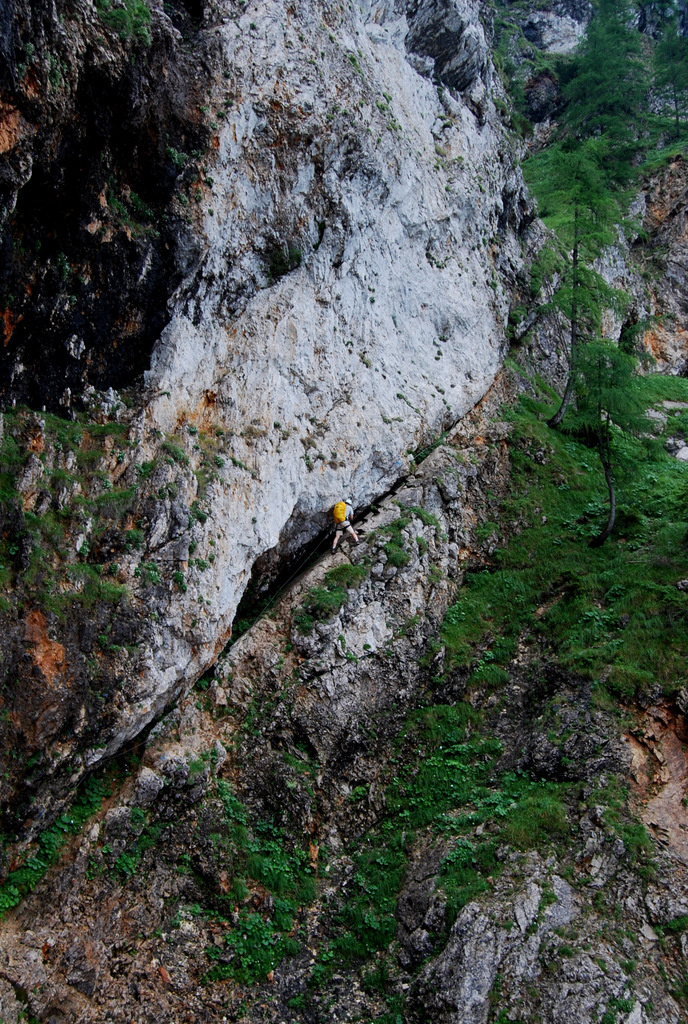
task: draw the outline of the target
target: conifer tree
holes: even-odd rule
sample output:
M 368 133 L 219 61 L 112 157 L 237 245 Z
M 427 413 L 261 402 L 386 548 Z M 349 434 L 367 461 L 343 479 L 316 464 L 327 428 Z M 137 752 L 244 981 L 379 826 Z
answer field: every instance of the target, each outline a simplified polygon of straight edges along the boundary
M 655 87 L 661 98 L 668 99 L 673 109 L 676 138 L 680 135 L 681 124 L 679 118 L 688 105 L 688 38 L 679 34 L 678 19 L 674 4 L 674 11 L 664 25 L 661 37 L 655 49 L 653 58 Z
M 607 169 L 612 178 L 622 179 L 630 170 L 633 153 L 638 148 L 639 129 L 648 83 L 646 66 L 642 56 L 642 37 L 634 25 L 634 14 L 627 0 L 599 0 L 599 5 L 590 24 L 579 56 L 575 64 L 573 76 L 565 88 L 565 94 L 568 101 L 566 120 L 570 130 L 579 138 L 604 136 L 610 144 Z
M 555 321 L 565 326 L 570 370 L 561 404 L 548 423 L 559 427 L 568 409 L 566 425 L 594 441 L 606 482 L 609 504 L 606 526 L 590 544 L 600 546 L 612 532 L 616 516 L 615 471 L 619 468 L 622 432 L 638 432 L 649 428 L 637 387 L 635 355 L 602 337 L 604 315 L 609 309 L 621 313 L 628 301 L 623 293 L 607 284 L 597 268 L 604 250 L 617 242 L 628 200 L 626 189 L 633 179 L 633 158 L 641 146 L 640 116 L 648 81 L 641 50 L 641 38 L 627 0 L 601 0 L 565 90 L 568 104 L 560 140 L 530 160 L 525 167 L 526 178 L 536 194 L 542 219 L 553 232 L 551 243 L 541 253 L 538 268 L 548 298 L 540 308 L 555 315 Z M 667 68 L 676 56 L 666 48 Z M 682 80 L 672 65 L 677 83 Z
M 600 547 L 613 531 L 616 515 L 616 498 L 615 471 L 619 463 L 618 438 L 621 433 L 648 433 L 651 427 L 637 385 L 636 358 L 606 339 L 598 339 L 588 343 L 581 349 L 576 367 L 575 385 L 576 393 L 575 413 L 569 418 L 569 428 L 581 431 L 594 438 L 607 486 L 609 507 L 607 522 L 603 529 L 590 543 L 592 547 Z
M 624 300 L 622 294 L 609 286 L 595 268 L 594 263 L 605 247 L 617 240 L 613 225 L 620 219 L 621 194 L 611 189 L 604 167 L 609 147 L 605 139 L 590 139 L 580 142 L 568 139 L 551 147 L 526 164 L 526 176 L 538 199 L 540 216 L 554 233 L 552 241 L 541 254 L 538 268 L 543 278 L 543 289 L 547 298 L 540 308 L 542 312 L 552 312 L 566 325 L 569 372 L 561 405 L 548 423 L 554 427 L 561 423 L 573 394 L 577 357 L 581 345 L 599 334 L 604 309 L 621 307 Z

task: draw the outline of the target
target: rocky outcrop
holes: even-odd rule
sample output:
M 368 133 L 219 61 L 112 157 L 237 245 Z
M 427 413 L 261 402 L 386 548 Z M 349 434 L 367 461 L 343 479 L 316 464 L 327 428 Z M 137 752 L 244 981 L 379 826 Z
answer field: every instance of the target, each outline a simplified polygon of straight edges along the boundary
M 524 37 L 539 50 L 554 54 L 563 55 L 572 53 L 584 37 L 587 26 L 593 14 L 592 5 L 585 0 L 564 0 L 535 11 L 524 12 L 521 24 Z
M 35 242 L 31 189 L 42 190 L 36 154 L 72 153 L 100 136 L 89 86 L 102 77 L 107 124 L 132 104 L 131 128 L 98 163 L 88 148 L 75 252 L 88 233 L 110 257 L 73 266 L 67 249 L 55 250 L 42 277 L 33 252 L 11 261 L 15 281 L 31 266 L 39 314 L 85 389 L 77 419 L 9 410 L 1 421 L 3 682 L 0 692 L 4 826 L 0 936 L 0 1017 L 78 1024 L 247 1020 L 462 1022 L 549 1020 L 562 1024 L 661 1024 L 681 1021 L 688 911 L 684 814 L 675 810 L 686 781 L 683 718 L 657 702 L 630 737 L 593 687 L 556 664 L 541 631 L 526 628 L 496 665 L 489 633 L 466 658 L 453 658 L 443 619 L 467 570 L 488 567 L 519 517 L 495 524 L 509 487 L 510 435 L 501 404 L 514 395 L 502 372 L 508 311 L 521 269 L 521 242 L 541 239 L 515 164 L 515 148 L 495 110 L 504 105 L 489 56 L 490 22 L 465 0 L 385 2 L 345 10 L 318 2 L 155 6 L 150 21 L 136 0 L 33 11 L 16 0 L 0 44 L 6 55 L 1 134 L 15 240 Z M 315 562 L 333 501 L 347 489 L 362 508 L 361 544 Z M 564 52 L 588 8 L 567 4 L 528 15 L 534 43 Z M 30 299 L 13 298 L 2 317 L 12 393 L 20 398 Z M 126 359 L 98 355 L 96 311 L 109 325 L 120 267 L 127 300 L 116 329 L 129 339 Z M 225 652 L 242 594 L 252 578 L 266 613 Z M 617 787 L 630 770 L 655 842 L 629 814 Z M 555 341 L 542 329 L 530 353 L 540 372 L 546 346 L 551 377 L 562 368 Z M 677 172 L 665 204 L 656 223 L 680 223 L 682 180 Z M 557 98 L 545 75 L 529 91 L 544 117 Z M 66 55 L 67 69 L 27 47 L 31 33 Z M 144 364 L 154 346 L 144 388 L 109 390 Z M 672 307 L 680 311 L 680 260 L 671 259 Z M 155 210 L 139 182 L 165 192 Z M 81 333 L 71 328 L 75 311 L 94 320 Z M 122 172 L 123 153 L 135 136 L 133 164 Z M 625 280 L 622 258 L 609 274 Z M 528 447 L 518 458 L 548 458 Z
M 405 46 L 432 51 L 434 35 L 417 23 L 411 44 L 404 14 L 384 7 L 334 20 L 328 14 L 307 48 L 299 45 L 297 23 L 282 25 L 272 7 L 223 27 L 223 47 L 233 83 L 233 100 L 220 133 L 212 205 L 202 216 L 208 250 L 197 273 L 178 291 L 175 313 L 154 354 L 148 385 L 159 392 L 146 411 L 150 422 L 170 431 L 181 419 L 234 434 L 234 457 L 252 470 L 212 487 L 213 531 L 228 554 L 215 562 L 223 622 L 230 619 L 255 557 L 279 544 L 282 552 L 296 551 L 320 532 L 333 495 L 347 488 L 358 505 L 367 504 L 405 473 L 409 452 L 447 428 L 483 394 L 497 369 L 508 298 L 503 284 L 519 266 L 514 239 L 528 214 L 505 140 L 493 116 L 483 124 L 447 82 L 445 106 L 434 85 L 412 68 Z M 466 79 L 466 88 L 476 88 L 485 55 Z M 315 89 L 315 68 L 327 68 L 327 87 Z M 483 38 L 473 14 L 474 38 Z M 307 20 L 318 25 L 313 8 Z
M 640 987 L 602 947 L 597 946 L 587 928 L 588 906 L 572 886 L 556 873 L 556 864 L 533 857 L 526 859 L 515 895 L 510 883 L 497 885 L 488 909 L 473 903 L 464 909 L 453 927 L 445 951 L 421 971 L 411 999 L 417 1010 L 410 1020 L 422 1020 L 429 1011 L 437 1021 L 482 1024 L 490 1018 L 490 1007 L 497 1005 L 506 1019 L 535 1020 L 540 1014 L 559 1024 L 598 1019 L 598 1014 L 621 1012 L 627 1024 L 659 1020 L 678 1023 L 683 1017 L 677 1004 L 662 991 L 662 983 L 656 971 L 644 976 Z M 593 942 L 587 942 L 589 952 L 575 955 L 567 943 L 574 934 L 577 946 L 582 933 Z
M 87 384 L 104 389 L 129 385 L 148 367 L 151 348 L 168 319 L 167 300 L 196 252 L 196 243 L 187 223 L 171 202 L 179 180 L 192 178 L 193 152 L 199 157 L 210 146 L 211 131 L 202 110 L 209 67 L 203 58 L 209 42 L 200 32 L 194 3 L 150 4 L 132 0 L 116 5 L 85 0 L 44 5 L 12 0 L 3 6 L 2 59 L 0 75 L 0 394 L 5 405 L 15 400 L 70 415 Z M 195 39 L 195 58 L 189 51 L 182 36 Z
M 587 27 L 593 15 L 593 6 L 586 0 L 563 0 L 559 2 L 538 4 L 536 8 L 505 3 L 500 9 L 499 32 L 499 46 L 507 62 L 506 69 L 518 84 L 516 91 L 521 94 L 521 113 L 527 116 L 529 133 L 533 128 L 536 145 L 546 144 L 554 121 L 565 107 L 565 101 L 562 93 L 557 60 L 571 56 L 584 38 Z
M 652 313 L 656 315 L 656 320 L 644 334 L 644 343 L 660 369 L 684 375 L 688 366 L 688 235 L 686 227 L 688 212 L 688 165 L 683 157 L 677 156 L 668 166 L 649 182 L 645 197 L 643 227 L 645 234 L 643 241 L 636 244 L 635 249 L 641 268 L 647 272 L 646 286 Z
M 294 579 L 195 692 L 182 700 L 139 750 L 141 756 L 59 864 L 0 926 L 0 1005 L 7 1020 L 18 1019 L 23 1006 L 37 1019 L 67 1022 L 194 1021 L 301 1019 L 305 1021 L 377 1019 L 392 1005 L 397 1018 L 410 1024 L 423 1021 L 547 1020 L 593 1024 L 606 1014 L 629 1024 L 678 1024 L 683 1014 L 668 990 L 680 983 L 686 909 L 685 860 L 659 848 L 649 860 L 615 824 L 614 776 L 634 763 L 639 781 L 654 748 L 667 751 L 666 786 L 683 784 L 686 764 L 674 778 L 668 732 L 682 729 L 662 708 L 652 705 L 631 743 L 619 735 L 616 714 L 597 705 L 583 686 L 550 663 L 547 647 L 525 634 L 497 692 L 444 665 L 446 654 L 436 638 L 437 626 L 466 566 L 479 567 L 494 550 L 494 516 L 509 485 L 510 432 L 497 413 L 507 393 L 502 382 L 361 526 L 362 540 Z M 530 779 L 569 779 L 565 827 L 538 849 L 498 842 L 500 819 L 514 807 L 490 790 L 494 815 L 470 826 L 471 802 L 393 840 L 389 816 L 395 777 L 416 778 L 428 753 L 413 723 L 424 713 L 460 702 L 468 715 L 485 714 L 490 737 L 501 739 L 500 771 L 530 771 Z M 369 845 L 379 828 L 404 850 L 392 930 L 372 951 L 344 956 L 338 942 L 366 850 L 390 865 L 386 848 Z M 482 842 L 497 847 L 476 893 L 451 918 L 446 869 L 454 862 L 470 864 Z M 441 718 L 440 747 L 448 742 L 457 785 L 468 769 L 465 741 L 456 745 Z M 294 863 L 307 871 L 312 888 L 292 902 Z M 379 928 L 381 895 L 371 889 L 370 929 Z M 457 838 L 452 816 L 469 811 L 468 832 Z
M 346 874 L 345 843 L 352 827 L 352 793 L 365 792 L 357 819 L 370 824 L 384 804 L 384 792 L 375 784 L 383 765 L 381 754 L 443 660 L 432 641 L 465 563 L 484 556 L 474 543 L 476 530 L 508 482 L 506 428 L 494 415 L 506 392 L 503 378 L 448 442 L 427 455 L 414 474 L 361 526 L 362 542 L 358 548 L 344 547 L 291 584 L 272 609 L 218 663 L 212 681 L 174 710 L 149 739 L 143 765 L 122 788 L 113 807 L 106 804 L 67 869 L 46 878 L 45 885 L 58 886 L 62 898 L 47 905 L 41 885 L 34 896 L 45 909 L 37 917 L 33 896 L 19 907 L 20 920 L 33 922 L 28 934 L 13 933 L 18 918 L 0 925 L 5 959 L 0 968 L 13 987 L 0 993 L 4 1013 L 13 1013 L 18 992 L 41 986 L 39 1001 L 30 1001 L 31 1012 L 47 1018 L 60 1012 L 64 1021 L 123 1021 L 131 1016 L 130 1000 L 142 998 L 148 1015 L 168 1014 L 179 1020 L 237 1011 L 242 991 L 201 982 L 209 967 L 203 951 L 209 940 L 204 922 L 198 928 L 184 907 L 196 901 L 194 877 L 198 869 L 221 901 L 233 888 L 232 865 L 214 856 L 222 817 L 215 780 L 219 776 L 238 793 L 252 813 L 275 821 L 300 843 L 309 835 L 314 865 L 321 846 L 343 860 L 332 864 L 333 897 Z M 138 845 L 147 820 L 164 843 L 165 853 L 155 850 L 155 876 L 144 883 L 137 864 L 154 849 Z M 303 986 L 309 963 L 297 956 L 294 973 L 277 977 L 280 999 L 285 1005 Z M 87 909 L 88 937 L 67 936 L 78 904 Z M 131 929 L 149 936 L 128 964 L 123 951 Z M 334 615 L 318 612 L 318 595 L 328 588 L 339 608 Z M 319 944 L 318 910 L 303 915 L 313 943 Z M 121 868 L 129 863 L 138 882 L 125 894 L 121 887 Z M 179 856 L 194 867 L 189 877 L 176 871 Z M 319 767 L 312 778 L 307 764 L 312 757 Z M 437 869 L 441 855 L 424 859 Z M 266 894 L 252 896 L 261 907 Z
M 488 107 L 488 98 L 492 83 L 492 69 L 489 49 L 483 25 L 476 17 L 475 9 L 471 4 L 455 0 L 449 5 L 437 0 L 417 0 L 409 6 L 408 16 L 409 30 L 404 43 L 410 54 L 425 58 L 428 75 L 433 75 L 454 93 L 464 94 L 474 111 L 484 122 Z
M 85 398 L 94 420 L 118 418 L 126 429 L 121 447 L 110 445 L 89 484 L 47 447 L 50 473 L 26 463 L 15 503 L 18 536 L 26 534 L 21 516 L 61 503 L 73 509 L 66 562 L 86 562 L 99 574 L 111 565 L 127 599 L 95 615 L 95 630 L 47 615 L 46 633 L 66 650 L 62 672 L 75 699 L 42 733 L 43 770 L 31 794 L 34 810 L 44 813 L 43 786 L 58 792 L 67 779 L 109 756 L 158 717 L 213 662 L 222 649 L 255 561 L 263 555 L 266 576 L 310 545 L 327 528 L 330 506 L 346 488 L 360 507 L 378 498 L 407 473 L 413 454 L 455 423 L 483 396 L 501 365 L 512 285 L 521 265 L 519 236 L 531 217 L 512 143 L 495 112 L 489 57 L 477 10 L 465 4 L 382 6 L 340 12 L 306 1 L 285 17 L 282 4 L 257 4 L 238 12 L 229 1 L 218 9 L 204 37 L 210 95 L 199 130 L 211 133 L 208 151 L 192 159 L 190 136 L 164 150 L 176 176 L 169 214 L 191 232 L 177 252 L 187 271 L 170 299 L 168 324 L 155 346 L 145 392 L 126 395 L 127 410 L 113 392 Z M 115 516 L 110 534 L 98 518 L 84 514 L 83 498 L 107 507 L 102 489 L 134 488 L 136 499 L 119 494 L 130 518 Z M 19 675 L 37 660 L 21 660 L 27 632 L 19 598 L 8 613 Z M 160 32 L 173 47 L 174 29 L 157 10 L 151 22 L 153 68 L 163 56 Z M 106 704 L 89 698 L 88 661 L 99 664 Z M 23 735 L 40 700 L 9 709 Z M 109 639 L 122 614 L 141 627 Z M 121 63 L 135 42 L 109 42 Z M 98 25 L 98 12 L 84 7 L 84 25 Z M 78 336 L 69 352 L 84 354 Z M 46 675 L 33 667 L 40 688 Z M 71 455 L 81 467 L 85 453 Z

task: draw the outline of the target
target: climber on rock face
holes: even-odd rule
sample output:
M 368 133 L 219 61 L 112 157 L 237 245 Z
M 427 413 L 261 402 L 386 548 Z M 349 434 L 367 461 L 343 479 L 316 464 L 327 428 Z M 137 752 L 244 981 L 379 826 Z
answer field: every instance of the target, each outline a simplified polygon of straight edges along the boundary
M 334 505 L 333 516 L 335 527 L 335 534 L 332 546 L 332 553 L 334 553 L 344 532 L 346 532 L 358 546 L 359 539 L 351 524 L 354 512 L 353 506 L 350 498 L 346 498 Z

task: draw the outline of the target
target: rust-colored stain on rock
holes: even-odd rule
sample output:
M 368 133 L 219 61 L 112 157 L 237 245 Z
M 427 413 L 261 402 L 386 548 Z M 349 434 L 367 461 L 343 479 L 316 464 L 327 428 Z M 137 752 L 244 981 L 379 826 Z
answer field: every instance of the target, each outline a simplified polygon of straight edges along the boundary
M 22 316 L 13 314 L 11 310 L 7 309 L 0 313 L 0 326 L 2 330 L 3 344 L 6 347 L 17 325 L 23 318 Z
M 651 353 L 654 358 L 658 358 L 661 348 L 659 340 L 656 331 L 652 330 L 647 330 L 644 335 L 644 346 L 647 351 Z
M 34 609 L 27 614 L 24 627 L 27 643 L 31 645 L 33 658 L 35 663 L 49 684 L 54 685 L 63 672 L 65 665 L 65 647 L 52 639 L 48 635 L 45 616 L 39 609 Z
M 21 134 L 21 129 L 20 125 L 21 119 L 19 111 L 15 108 L 7 104 L 0 103 L 0 154 L 8 152 L 15 146 Z
M 654 706 L 647 710 L 635 735 L 627 736 L 632 755 L 631 773 L 640 805 L 640 816 L 656 840 L 678 860 L 688 864 L 688 809 L 683 802 L 688 782 L 688 727 L 685 717 L 663 707 Z

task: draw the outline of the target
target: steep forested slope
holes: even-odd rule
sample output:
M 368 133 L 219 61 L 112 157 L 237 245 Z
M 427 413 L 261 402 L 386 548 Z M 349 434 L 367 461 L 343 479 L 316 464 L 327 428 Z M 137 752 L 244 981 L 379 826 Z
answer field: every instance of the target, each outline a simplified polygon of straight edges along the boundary
M 0 899 L 0 1017 L 6 1021 L 322 1021 L 658 1024 L 686 1020 L 688 895 L 686 827 L 688 385 L 686 379 L 685 7 L 609 3 L 481 7 L 457 1 L 343 7 L 321 3 L 188 5 L 73 1 L 45 9 L 15 1 L 4 9 L 1 124 L 4 323 L 1 489 L 3 824 Z M 359 507 L 360 545 L 329 554 L 329 507 L 347 489 Z

